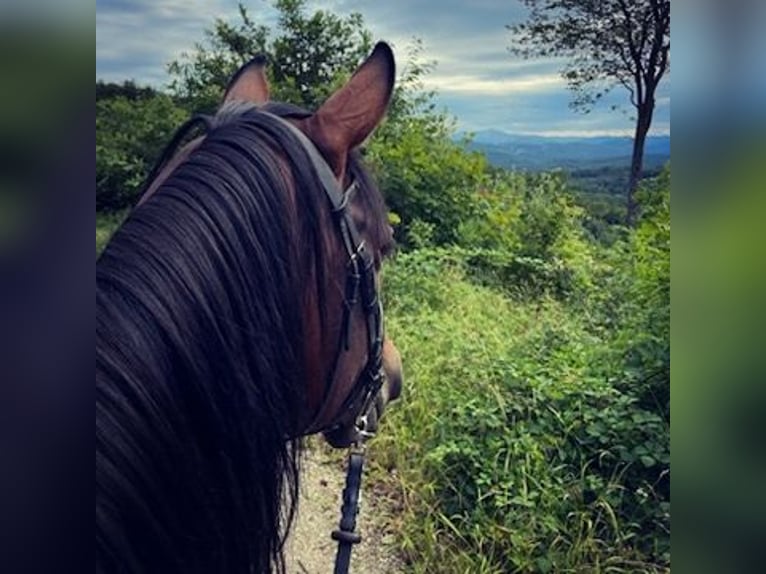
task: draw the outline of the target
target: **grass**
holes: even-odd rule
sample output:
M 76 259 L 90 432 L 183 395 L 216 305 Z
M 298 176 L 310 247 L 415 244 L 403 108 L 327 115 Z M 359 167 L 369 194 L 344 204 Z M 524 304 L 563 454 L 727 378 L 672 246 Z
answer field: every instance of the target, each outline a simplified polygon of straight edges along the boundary
M 628 489 L 630 464 L 599 465 L 586 447 L 588 432 L 592 432 L 605 461 L 621 448 L 632 448 L 646 438 L 598 416 L 601 410 L 620 420 L 636 407 L 591 371 L 591 365 L 610 360 L 609 341 L 589 333 L 584 318 L 556 300 L 514 301 L 493 290 L 470 283 L 460 267 L 443 253 L 423 251 L 401 255 L 385 272 L 387 330 L 400 349 L 404 360 L 406 389 L 400 403 L 390 410 L 370 458 L 378 468 L 376 476 L 403 498 L 399 544 L 413 572 L 659 572 L 669 567 L 669 535 L 648 518 L 640 524 L 657 526 L 648 535 L 632 521 L 644 516 Z M 657 538 L 668 553 L 646 551 Z

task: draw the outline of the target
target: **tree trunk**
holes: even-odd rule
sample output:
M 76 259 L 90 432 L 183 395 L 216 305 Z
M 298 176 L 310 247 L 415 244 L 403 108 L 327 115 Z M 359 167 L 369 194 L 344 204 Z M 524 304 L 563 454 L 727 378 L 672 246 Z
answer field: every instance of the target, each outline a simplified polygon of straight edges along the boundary
M 650 96 L 647 101 L 638 107 L 638 115 L 635 132 L 629 180 L 627 194 L 627 205 L 626 222 L 628 226 L 633 226 L 636 221 L 638 207 L 635 196 L 641 177 L 643 167 L 644 149 L 647 135 L 651 124 L 654 106 L 654 98 Z

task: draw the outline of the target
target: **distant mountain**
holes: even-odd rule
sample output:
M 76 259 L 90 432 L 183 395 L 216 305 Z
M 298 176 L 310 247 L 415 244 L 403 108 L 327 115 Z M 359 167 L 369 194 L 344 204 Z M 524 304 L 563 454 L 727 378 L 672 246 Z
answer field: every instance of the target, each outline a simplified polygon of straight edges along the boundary
M 595 137 L 553 137 L 512 134 L 497 130 L 484 130 L 473 134 L 469 149 L 483 152 L 491 164 L 502 168 L 536 171 L 555 169 L 576 170 L 618 166 L 629 166 L 632 152 L 632 138 L 603 136 Z M 660 167 L 670 159 L 670 136 L 652 136 L 647 139 L 645 150 L 645 167 Z M 466 135 L 460 132 L 455 139 L 461 139 Z

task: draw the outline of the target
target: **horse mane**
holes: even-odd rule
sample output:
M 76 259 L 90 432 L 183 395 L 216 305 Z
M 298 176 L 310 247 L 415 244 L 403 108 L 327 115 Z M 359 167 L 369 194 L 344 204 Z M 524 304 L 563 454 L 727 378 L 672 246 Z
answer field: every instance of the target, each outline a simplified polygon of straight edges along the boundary
M 136 207 L 98 258 L 96 273 L 96 521 L 97 569 L 107 572 L 143 572 L 149 570 L 191 573 L 284 571 L 283 547 L 297 504 L 300 445 L 300 416 L 305 406 L 304 328 L 303 307 L 307 285 L 315 281 L 324 326 L 325 281 L 331 269 L 327 251 L 330 215 L 325 194 L 302 145 L 280 120 L 251 106 L 225 106 L 215 117 L 206 119 L 207 136 L 147 201 Z M 355 154 L 349 170 L 361 183 L 365 212 L 377 228 L 385 223 L 384 203 Z M 300 109 L 280 104 L 268 109 L 279 115 L 301 115 Z M 164 159 L 172 155 L 191 124 L 187 124 L 169 146 Z M 373 241 L 384 236 L 381 229 L 373 229 Z

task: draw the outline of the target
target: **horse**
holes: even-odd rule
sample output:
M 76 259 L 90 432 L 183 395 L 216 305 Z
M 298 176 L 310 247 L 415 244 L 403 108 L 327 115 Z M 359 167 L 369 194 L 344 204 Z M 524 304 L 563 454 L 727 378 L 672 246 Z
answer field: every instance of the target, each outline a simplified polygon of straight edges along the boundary
M 401 360 L 395 345 L 384 335 L 379 271 L 394 242 L 382 196 L 363 164 L 358 148 L 384 117 L 393 92 L 395 65 L 391 48 L 380 42 L 347 82 L 312 113 L 292 105 L 270 101 L 262 57 L 253 59 L 232 76 L 219 109 L 213 116 L 195 116 L 179 129 L 150 175 L 142 197 L 99 256 L 96 271 L 96 569 L 100 572 L 246 573 L 284 571 L 284 544 L 296 511 L 302 436 L 321 432 L 333 446 L 344 447 L 374 429 L 384 404 L 398 397 L 402 384 Z

